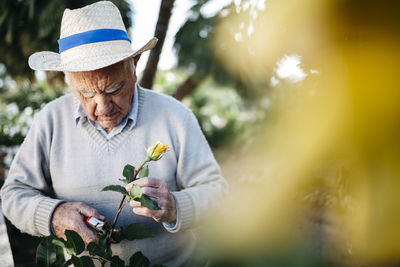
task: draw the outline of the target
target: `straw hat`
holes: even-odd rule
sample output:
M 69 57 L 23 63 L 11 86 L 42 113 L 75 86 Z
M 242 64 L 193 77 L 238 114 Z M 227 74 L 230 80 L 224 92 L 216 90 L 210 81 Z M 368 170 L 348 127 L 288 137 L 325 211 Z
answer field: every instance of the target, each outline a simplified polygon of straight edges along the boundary
M 147 50 L 152 49 L 156 44 L 159 39 L 152 37 L 143 47 L 136 51 L 132 50 L 131 45 L 131 41 L 128 36 L 120 13 L 118 9 L 113 3 L 106 1 L 101 1 L 81 8 L 72 10 L 68 9 L 65 10 L 62 18 L 59 43 L 59 53 L 52 52 L 48 51 L 38 52 L 31 55 L 28 62 L 30 67 L 35 70 L 56 71 L 89 71 L 102 68 L 113 64 L 123 60 L 140 54 Z

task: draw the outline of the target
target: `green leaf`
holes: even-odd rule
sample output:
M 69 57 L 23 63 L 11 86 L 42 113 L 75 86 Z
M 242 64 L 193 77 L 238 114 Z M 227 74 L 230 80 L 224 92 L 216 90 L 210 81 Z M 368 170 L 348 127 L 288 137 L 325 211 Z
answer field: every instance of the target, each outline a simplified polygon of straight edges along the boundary
M 82 262 L 84 267 L 92 267 L 92 266 L 94 267 L 95 266 L 92 259 L 88 256 L 84 256 L 80 257 L 80 258 Z
M 144 238 L 154 237 L 154 235 L 151 228 L 143 224 L 137 223 L 133 223 L 128 226 L 125 236 L 126 235 L 127 240 L 145 239 Z
M 63 265 L 67 266 L 69 265 L 64 265 L 68 263 L 66 261 L 65 263 L 64 250 L 62 247 L 59 246 L 55 249 L 57 250 L 56 255 L 57 253 L 57 258 L 55 264 L 55 266 L 59 266 Z
M 7 8 L 5 11 L 4 9 L 2 16 L 0 18 L 0 25 L 1 27 L 3 23 L 7 17 L 7 16 L 9 12 L 9 11 Z
M 51 237 L 47 238 L 44 238 L 40 244 L 39 245 L 36 252 L 36 261 L 37 265 L 42 266 L 49 266 L 54 265 L 57 260 L 57 253 L 58 251 L 57 246 L 52 243 Z
M 143 194 L 142 195 L 139 200 L 141 202 L 141 206 L 143 206 L 149 208 L 151 210 L 160 210 L 161 208 L 159 207 L 157 202 L 149 198 L 147 195 Z
M 112 251 L 111 247 L 105 252 L 111 257 L 112 257 Z
M 62 240 L 64 239 L 54 237 L 51 241 L 51 243 L 57 246 L 64 248 L 66 247 L 65 242 L 66 244 L 65 240 Z
M 104 191 L 112 191 L 122 193 L 122 194 L 127 195 L 128 193 L 125 188 L 126 187 L 124 187 L 120 185 L 110 185 L 105 187 L 101 190 Z
M 147 257 L 145 257 L 141 252 L 137 252 L 130 257 L 129 267 L 146 267 L 150 266 L 150 262 Z
M 135 171 L 135 167 L 129 164 L 125 165 L 125 166 L 123 170 L 123 176 L 126 177 L 126 178 L 130 183 L 133 179 Z
M 98 248 L 98 245 L 94 242 L 90 242 L 87 246 L 87 251 L 88 251 L 90 255 L 94 255 L 95 250 L 99 249 Z
M 74 255 L 72 255 L 71 260 L 74 266 L 77 267 L 93 267 L 95 266 L 92 259 L 88 256 L 77 257 Z
M 108 239 L 106 235 L 105 235 L 101 237 L 100 237 L 98 242 L 98 246 L 102 249 L 105 250 L 106 248 L 107 243 L 107 239 Z
M 156 265 L 152 265 L 152 267 L 166 267 L 164 265 L 160 264 L 154 264 Z
M 143 194 L 141 189 L 139 185 L 135 184 L 134 184 L 129 192 L 129 194 L 132 198 L 136 199 L 137 198 L 139 199 L 142 195 Z
M 131 182 L 127 179 L 117 179 L 120 181 L 126 184 L 129 184 Z
M 100 259 L 104 260 L 111 261 L 112 259 L 111 255 L 110 255 L 105 252 L 106 248 L 105 243 L 106 245 L 106 238 L 102 238 L 104 239 L 99 239 L 99 245 L 93 242 L 89 243 L 87 247 L 87 249 L 90 255 L 99 257 Z M 111 252 L 111 249 L 110 250 Z
M 58 266 L 61 265 L 59 266 L 67 267 L 71 265 L 72 264 L 73 264 L 72 260 L 70 259 L 67 261 L 63 263 L 65 264 L 60 264 L 56 266 Z
M 139 179 L 144 177 L 148 177 L 149 173 L 149 169 L 148 165 L 144 166 L 140 169 L 140 170 L 137 177 Z
M 71 261 L 75 267 L 82 266 L 83 266 L 79 258 L 74 255 L 72 255 L 70 261 L 71 259 Z
M 105 252 L 96 252 L 96 254 L 95 255 L 101 259 L 108 261 L 112 261 L 112 257 L 108 254 Z
M 106 251 L 95 250 L 93 256 L 95 256 L 103 260 L 110 261 L 112 260 L 112 257 L 105 252 Z
M 125 262 L 122 260 L 117 256 L 113 256 L 112 258 L 111 265 L 110 263 L 111 267 L 125 267 Z
M 65 230 L 65 235 L 67 239 L 65 245 L 68 251 L 68 248 L 72 249 L 75 254 L 78 255 L 84 251 L 85 245 L 82 239 L 79 235 L 79 234 L 74 231 L 70 230 Z

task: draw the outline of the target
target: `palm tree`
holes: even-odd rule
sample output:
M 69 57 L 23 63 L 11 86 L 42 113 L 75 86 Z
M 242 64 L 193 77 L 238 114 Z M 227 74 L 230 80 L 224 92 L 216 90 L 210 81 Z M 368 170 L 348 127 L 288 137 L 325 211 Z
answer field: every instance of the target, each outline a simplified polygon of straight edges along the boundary
M 200 83 L 203 80 L 210 75 L 217 81 L 221 83 L 226 83 L 232 80 L 216 59 L 214 55 L 214 51 L 212 42 L 214 27 L 218 19 L 218 14 L 212 17 L 205 17 L 201 14 L 200 9 L 208 1 L 200 1 L 198 4 L 194 5 L 191 9 L 192 14 L 176 34 L 174 46 L 176 48 L 178 59 L 178 67 L 181 68 L 190 69 L 192 74 L 188 76 L 186 80 L 177 88 L 173 95 L 176 99 L 180 100 L 187 95 L 191 94 Z
M 214 79 L 217 83 L 224 85 L 228 84 L 232 86 L 244 97 L 255 97 L 257 93 L 249 82 L 244 80 L 240 75 L 233 74 L 227 70 L 227 66 L 222 65 L 216 54 L 217 50 L 222 51 L 227 47 L 237 43 L 236 34 L 241 33 L 245 31 L 241 25 L 250 24 L 247 20 L 236 21 L 236 24 L 231 24 L 225 25 L 224 32 L 226 32 L 226 39 L 220 40 L 218 44 L 215 41 L 215 29 L 219 22 L 222 16 L 229 16 L 236 13 L 237 8 L 236 4 L 232 3 L 224 8 L 218 13 L 211 17 L 205 17 L 201 11 L 201 7 L 209 0 L 202 0 L 191 8 L 191 16 L 180 29 L 176 35 L 174 46 L 177 52 L 179 68 L 189 69 L 191 73 L 187 78 L 176 90 L 172 95 L 179 100 L 192 93 L 196 88 L 205 78 L 210 77 Z M 238 4 L 243 15 L 251 10 L 243 8 L 250 0 L 243 0 Z M 248 57 L 254 57 L 255 55 L 248 51 Z M 248 34 L 243 34 L 244 38 L 252 38 Z M 254 29 L 257 30 L 262 31 L 262 29 Z

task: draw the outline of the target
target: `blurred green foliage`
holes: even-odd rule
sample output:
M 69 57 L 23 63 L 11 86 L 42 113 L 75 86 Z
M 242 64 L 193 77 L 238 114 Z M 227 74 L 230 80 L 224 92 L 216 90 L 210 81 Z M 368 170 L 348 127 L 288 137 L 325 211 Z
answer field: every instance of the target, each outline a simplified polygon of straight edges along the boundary
M 29 107 L 21 111 L 16 104 L 12 103 L 8 104 L 0 103 L 0 144 L 7 147 L 18 145 L 22 143 L 31 123 L 33 115 L 33 110 Z
M 180 28 L 175 37 L 174 47 L 176 48 L 178 57 L 178 67 L 188 69 L 199 78 L 203 78 L 210 75 L 217 81 L 221 83 L 231 82 L 232 78 L 227 74 L 215 59 L 213 54 L 212 39 L 214 25 L 217 21 L 218 15 L 210 17 L 205 17 L 200 11 L 203 4 L 209 1 L 200 1 L 192 7 L 190 11 L 191 15 L 181 28 Z
M 234 88 L 243 98 L 255 100 L 264 94 L 269 87 L 269 83 L 249 82 L 246 77 L 231 72 L 218 57 L 218 51 L 224 51 L 229 47 L 241 41 L 241 39 L 250 39 L 253 32 L 246 30 L 253 26 L 253 20 L 262 15 L 257 13 L 263 13 L 256 9 L 247 7 L 257 1 L 247 0 L 233 1 L 211 16 L 202 10 L 211 1 L 207 0 L 202 0 L 193 5 L 189 12 L 190 15 L 187 20 L 178 31 L 175 37 L 174 47 L 177 53 L 179 69 L 188 70 L 190 75 L 201 81 L 208 78 L 212 78 L 218 84 Z M 230 37 L 215 43 L 216 29 L 221 22 L 230 14 L 235 14 L 238 12 L 244 16 L 238 25 L 231 25 L 225 32 Z M 246 63 L 249 58 L 253 58 L 257 56 L 250 46 L 241 63 L 246 69 Z M 252 70 L 250 65 L 248 70 L 255 73 L 260 70 Z M 249 14 L 253 14 L 249 20 L 245 16 Z
M 209 144 L 213 147 L 221 146 L 229 144 L 235 141 L 241 140 L 241 138 L 256 120 L 255 110 L 247 105 L 231 87 L 226 87 L 218 86 L 213 80 L 209 79 L 200 85 L 198 89 L 189 97 L 188 97 L 183 101 L 188 107 L 192 109 L 197 118 L 204 133 L 208 140 Z
M 22 110 L 28 107 L 32 108 L 33 110 L 37 110 L 43 107 L 47 103 L 60 96 L 64 95 L 69 89 L 62 87 L 58 85 L 50 85 L 45 81 L 38 82 L 33 84 L 27 81 L 17 84 L 18 88 L 11 89 L 0 97 L 0 101 L 7 103 L 15 103 L 21 111 Z
M 208 141 L 212 147 L 217 147 L 243 141 L 250 133 L 251 127 L 263 118 L 265 110 L 254 104 L 254 103 L 242 98 L 232 86 L 223 86 L 216 82 L 211 77 L 202 82 L 194 93 L 184 98 L 182 102 L 192 110 L 196 116 L 203 131 Z M 174 70 L 170 71 L 159 71 L 155 81 L 154 90 L 167 94 L 171 94 L 174 90 L 188 75 L 188 74 L 181 70 Z
M 55 86 L 51 86 L 45 81 L 40 82 L 33 85 L 30 82 L 26 81 L 18 84 L 14 84 L 15 87 L 11 88 L 0 96 L 0 143 L 2 146 L 9 147 L 21 144 L 29 128 L 35 113 L 47 103 L 56 98 L 64 94 L 66 89 Z

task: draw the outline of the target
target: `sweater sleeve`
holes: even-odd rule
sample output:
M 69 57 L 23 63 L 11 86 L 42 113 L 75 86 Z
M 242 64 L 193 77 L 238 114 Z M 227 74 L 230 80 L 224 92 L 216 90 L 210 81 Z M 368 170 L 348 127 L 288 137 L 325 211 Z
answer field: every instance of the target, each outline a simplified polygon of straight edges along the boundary
M 187 229 L 194 226 L 207 214 L 217 207 L 227 193 L 228 189 L 228 185 L 226 181 L 223 177 L 207 141 L 201 130 L 196 118 L 193 113 L 189 111 L 184 122 L 177 132 L 178 138 L 178 161 L 176 173 L 176 177 L 178 186 L 181 190 L 172 193 L 176 201 L 179 213 L 179 221 L 177 227 L 169 232 L 176 232 Z
M 63 201 L 49 197 L 52 193 L 51 181 L 49 167 L 50 137 L 46 141 L 43 128 L 38 126 L 38 118 L 40 114 L 38 114 L 22 145 L 16 155 L 10 168 L 8 176 L 1 190 L 2 208 L 5 215 L 13 224 L 23 232 L 39 236 L 46 236 L 50 235 L 50 226 L 51 218 L 54 208 Z

